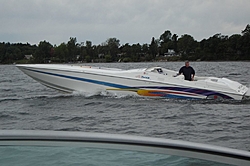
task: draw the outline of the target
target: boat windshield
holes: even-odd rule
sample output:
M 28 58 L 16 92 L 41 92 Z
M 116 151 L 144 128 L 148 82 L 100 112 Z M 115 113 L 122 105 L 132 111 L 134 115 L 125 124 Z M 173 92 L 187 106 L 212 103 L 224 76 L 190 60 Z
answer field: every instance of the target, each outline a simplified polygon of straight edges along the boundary
M 146 71 L 154 72 L 162 74 L 163 72 L 162 68 L 160 67 L 150 67 L 152 68 L 147 68 Z
M 162 75 L 163 71 L 160 67 L 159 69 L 156 69 L 160 75 L 161 73 Z

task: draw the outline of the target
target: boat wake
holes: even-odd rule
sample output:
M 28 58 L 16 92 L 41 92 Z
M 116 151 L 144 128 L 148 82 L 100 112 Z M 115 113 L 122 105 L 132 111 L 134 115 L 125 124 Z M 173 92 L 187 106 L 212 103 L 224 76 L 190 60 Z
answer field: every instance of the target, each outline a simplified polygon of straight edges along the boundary
M 79 91 L 75 91 L 72 93 L 62 93 L 50 94 L 34 95 L 14 96 L 9 96 L 0 98 L 0 103 L 3 102 L 15 101 L 22 100 L 26 100 L 47 99 L 57 99 L 64 98 L 81 97 L 87 99 L 101 98 L 122 99 L 135 99 L 151 101 L 162 101 L 168 103 L 168 102 L 173 103 L 191 103 L 189 102 L 196 104 L 222 104 L 220 103 L 229 104 L 250 104 L 250 99 L 240 100 L 242 101 L 234 100 L 230 100 L 222 99 L 218 100 L 208 99 L 201 100 L 189 99 L 191 100 L 183 99 L 163 98 L 158 98 L 152 97 L 152 98 L 141 96 L 139 96 L 135 94 L 125 94 L 117 93 L 114 91 L 95 91 L 91 92 Z
M 97 98 L 101 97 L 108 98 L 129 98 L 145 98 L 143 97 L 139 97 L 135 95 L 127 94 L 122 94 L 113 92 L 103 91 L 88 92 L 82 91 L 75 91 L 72 93 L 61 93 L 51 94 L 33 95 L 35 94 L 30 95 L 16 96 L 10 96 L 0 97 L 0 103 L 3 102 L 13 101 L 24 100 L 30 100 L 41 99 L 52 98 L 50 99 L 63 98 L 79 97 L 88 98 Z
M 78 91 L 74 91 L 72 94 L 72 96 L 78 96 L 76 97 L 81 96 L 87 98 L 101 97 L 114 98 L 143 98 L 145 97 L 141 97 L 134 94 L 123 94 L 110 91 L 98 91 L 92 92 Z
M 162 98 L 158 98 L 152 97 L 152 98 L 130 94 L 126 94 L 116 93 L 112 91 L 98 91 L 90 93 L 91 92 L 77 91 L 76 91 L 71 94 L 71 96 L 69 93 L 69 96 L 76 97 L 82 97 L 90 99 L 95 98 L 103 98 L 122 99 L 131 99 L 151 101 L 160 101 L 168 103 L 168 102 L 173 103 L 183 103 L 204 104 L 246 104 L 250 104 L 250 100 L 249 99 L 242 100 L 238 100 L 220 99 L 216 100 L 212 99 L 205 99 L 201 100 L 189 99 L 191 100 L 184 99 Z

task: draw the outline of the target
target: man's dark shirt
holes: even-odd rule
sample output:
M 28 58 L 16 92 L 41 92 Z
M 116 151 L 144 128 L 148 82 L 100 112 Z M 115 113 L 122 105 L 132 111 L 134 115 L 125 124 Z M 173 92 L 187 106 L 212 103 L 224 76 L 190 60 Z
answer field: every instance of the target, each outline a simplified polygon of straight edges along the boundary
M 185 80 L 187 80 L 191 81 L 192 80 L 191 76 L 192 74 L 195 75 L 195 73 L 194 69 L 190 66 L 188 67 L 184 66 L 179 70 L 179 74 L 183 73 L 183 74 L 185 78 Z

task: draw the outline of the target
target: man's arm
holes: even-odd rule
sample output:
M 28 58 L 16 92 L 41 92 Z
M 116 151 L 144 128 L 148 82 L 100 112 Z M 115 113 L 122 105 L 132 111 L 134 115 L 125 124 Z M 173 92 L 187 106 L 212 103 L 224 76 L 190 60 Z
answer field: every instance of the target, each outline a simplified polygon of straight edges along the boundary
M 178 72 L 175 76 L 174 74 L 173 77 L 176 77 L 182 74 L 182 72 L 183 74 L 182 69 L 184 67 L 180 68 L 179 73 Z
M 194 81 L 195 71 L 192 67 L 193 72 L 192 70 L 191 80 Z
M 183 67 L 181 67 L 178 74 L 179 75 L 183 73 Z

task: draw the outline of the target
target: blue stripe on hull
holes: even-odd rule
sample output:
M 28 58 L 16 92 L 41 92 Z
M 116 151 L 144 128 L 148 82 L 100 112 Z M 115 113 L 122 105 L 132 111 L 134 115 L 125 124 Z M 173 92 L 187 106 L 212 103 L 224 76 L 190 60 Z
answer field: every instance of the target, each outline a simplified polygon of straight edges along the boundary
M 39 73 L 50 75 L 59 77 L 71 79 L 81 81 L 92 83 L 100 85 L 108 86 L 111 87 L 123 89 L 130 88 L 130 87 L 118 84 L 111 83 L 107 82 L 94 80 L 83 78 L 76 77 L 72 76 L 70 76 L 59 74 L 52 73 L 40 71 L 37 70 L 27 69 L 28 70 Z

